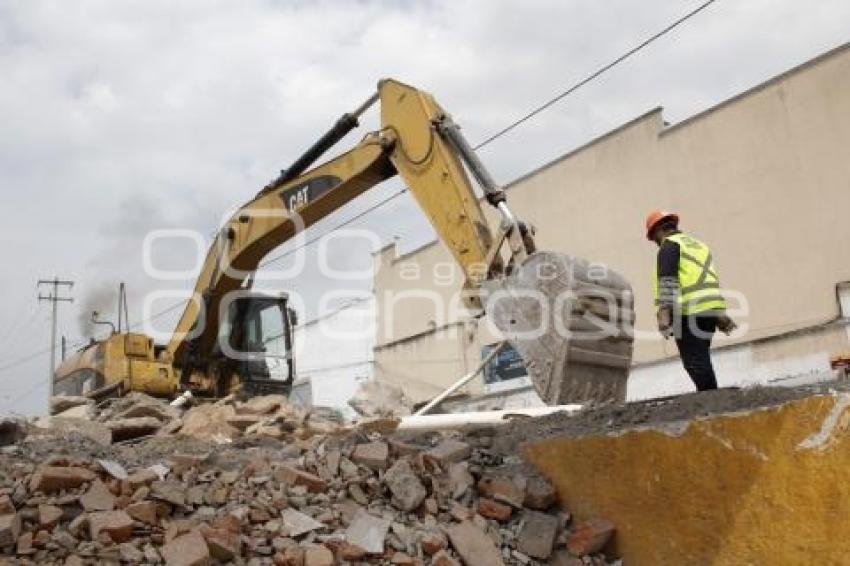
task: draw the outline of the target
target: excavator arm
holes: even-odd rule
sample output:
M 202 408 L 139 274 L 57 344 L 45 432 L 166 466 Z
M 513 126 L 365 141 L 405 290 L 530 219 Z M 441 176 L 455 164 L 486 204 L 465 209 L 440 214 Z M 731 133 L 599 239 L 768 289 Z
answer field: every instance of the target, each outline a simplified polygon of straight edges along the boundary
M 631 339 L 620 336 L 601 351 L 593 341 L 586 348 L 576 347 L 568 337 L 556 337 L 553 330 L 526 345 L 529 326 L 551 325 L 549 310 L 526 300 L 545 287 L 544 302 L 556 303 L 555 295 L 574 292 L 578 283 L 587 279 L 586 266 L 568 256 L 534 251 L 532 231 L 514 217 L 506 203 L 504 191 L 494 182 L 452 120 L 430 94 L 393 80 L 382 80 L 375 95 L 355 111 L 345 115 L 296 162 L 229 218 L 219 231 L 207 255 L 193 293 L 162 356 L 180 368 L 183 383 L 198 386 L 210 383 L 210 357 L 218 341 L 222 301 L 233 291 L 247 287 L 265 255 L 375 185 L 395 175 L 400 176 L 463 271 L 467 289 L 487 292 L 499 327 L 521 352 L 542 398 L 550 403 L 587 399 L 622 398 L 631 355 Z M 604 308 L 584 298 L 559 303 L 559 315 L 570 320 L 594 306 L 597 315 L 619 326 L 630 323 L 631 296 L 628 284 L 618 276 L 610 276 L 604 281 L 589 281 L 591 285 L 606 292 L 614 290 L 618 307 L 606 315 Z M 359 116 L 376 101 L 380 103 L 381 128 L 368 134 L 353 149 L 308 170 L 319 157 L 357 125 Z M 471 171 L 484 192 L 485 201 L 498 209 L 501 224 L 491 232 L 463 165 Z M 583 360 L 590 369 L 606 368 L 612 378 L 568 379 L 564 376 L 576 368 L 573 360 Z M 554 281 L 543 282 L 522 268 L 532 259 L 538 272 L 541 263 L 554 267 Z M 506 264 L 499 252 L 507 242 L 510 254 Z M 482 297 L 471 296 L 470 303 L 483 307 Z M 579 276 L 572 272 L 575 264 L 585 269 Z

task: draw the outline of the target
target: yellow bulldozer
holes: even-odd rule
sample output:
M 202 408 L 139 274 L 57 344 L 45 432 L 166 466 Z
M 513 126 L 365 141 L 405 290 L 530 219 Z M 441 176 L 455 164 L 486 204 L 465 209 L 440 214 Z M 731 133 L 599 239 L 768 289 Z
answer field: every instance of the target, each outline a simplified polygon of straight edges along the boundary
M 251 289 L 254 274 L 266 254 L 382 181 L 399 174 L 465 275 L 464 297 L 468 307 L 486 313 L 522 357 L 539 396 L 548 404 L 623 399 L 632 353 L 633 304 L 630 284 L 614 271 L 565 254 L 535 250 L 533 228 L 516 217 L 508 206 L 505 191 L 495 182 L 453 120 L 429 94 L 393 79 L 380 80 L 377 91 L 353 112 L 346 113 L 298 159 L 232 215 L 215 236 L 190 298 L 168 343 L 159 346 L 147 335 L 121 331 L 87 346 L 65 361 L 55 372 L 55 392 L 96 396 L 137 391 L 170 398 L 189 390 L 194 396 L 219 397 L 238 391 L 246 395 L 273 392 L 288 393 L 296 374 L 291 335 L 295 317 L 285 294 L 262 293 Z M 380 103 L 380 129 L 367 134 L 354 148 L 314 167 L 314 163 L 358 124 L 360 116 L 376 102 Z M 482 202 L 494 207 L 498 225 L 492 230 L 482 208 Z M 467 175 L 468 169 L 484 193 L 479 201 Z M 270 358 L 285 362 L 285 371 L 270 372 Z

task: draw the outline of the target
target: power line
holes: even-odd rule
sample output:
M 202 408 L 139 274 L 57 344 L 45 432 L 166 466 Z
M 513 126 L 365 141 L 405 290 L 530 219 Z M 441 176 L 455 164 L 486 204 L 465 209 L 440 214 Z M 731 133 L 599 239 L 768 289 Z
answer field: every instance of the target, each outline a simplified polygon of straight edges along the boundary
M 487 145 L 553 105 L 565 97 L 574 92 L 632 56 L 658 39 L 670 32 L 714 3 L 717 0 L 707 0 L 707 1 L 648 38 L 619 57 L 595 71 L 559 94 L 484 140 L 473 148 L 477 150 Z

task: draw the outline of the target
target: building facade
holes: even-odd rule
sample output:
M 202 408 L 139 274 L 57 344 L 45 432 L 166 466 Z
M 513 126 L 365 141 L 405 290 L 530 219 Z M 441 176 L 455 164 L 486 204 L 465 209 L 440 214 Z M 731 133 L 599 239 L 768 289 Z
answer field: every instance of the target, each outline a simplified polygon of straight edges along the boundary
M 732 314 L 742 328 L 733 338 L 717 338 L 715 357 L 720 385 L 776 382 L 811 373 L 827 374 L 830 354 L 850 348 L 846 323 L 850 301 L 846 283 L 850 278 L 850 158 L 850 47 L 849 43 L 673 126 L 665 125 L 661 108 L 655 109 L 516 180 L 506 189 L 512 210 L 536 226 L 538 247 L 606 263 L 630 279 L 635 293 L 637 339 L 628 396 L 633 399 L 693 390 L 676 356 L 675 343 L 663 340 L 656 331 L 650 284 L 657 249 L 643 237 L 643 217 L 649 209 L 662 208 L 680 212 L 683 229 L 710 243 Z M 500 339 L 485 319 L 469 317 L 456 300 L 462 276 L 442 242 L 436 242 L 399 257 L 393 244 L 375 254 L 375 310 L 377 318 L 374 353 L 375 377 L 402 385 L 413 399 L 427 399 L 479 364 L 488 347 Z M 510 377 L 491 376 L 471 383 L 468 393 L 501 397 L 504 390 L 512 390 L 514 404 L 540 403 L 529 391 L 527 379 L 509 371 Z M 510 371 L 511 359 L 501 364 Z

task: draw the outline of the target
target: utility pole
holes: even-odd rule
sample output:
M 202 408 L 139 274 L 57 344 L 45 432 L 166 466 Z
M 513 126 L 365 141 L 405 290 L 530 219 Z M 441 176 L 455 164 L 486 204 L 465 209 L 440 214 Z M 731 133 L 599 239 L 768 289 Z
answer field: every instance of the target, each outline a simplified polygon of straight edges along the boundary
M 58 304 L 60 301 L 69 302 L 73 302 L 73 297 L 60 296 L 59 291 L 60 287 L 65 287 L 70 291 L 73 286 L 74 282 L 67 280 L 60 280 L 55 275 L 52 280 L 39 280 L 37 284 L 39 289 L 39 293 L 38 298 L 39 302 L 46 300 L 52 302 L 51 328 L 50 341 L 50 367 L 48 377 L 47 395 L 48 397 L 48 409 L 50 398 L 53 394 L 53 377 L 55 369 L 56 343 Z M 46 295 L 41 295 L 41 285 L 53 286 Z

